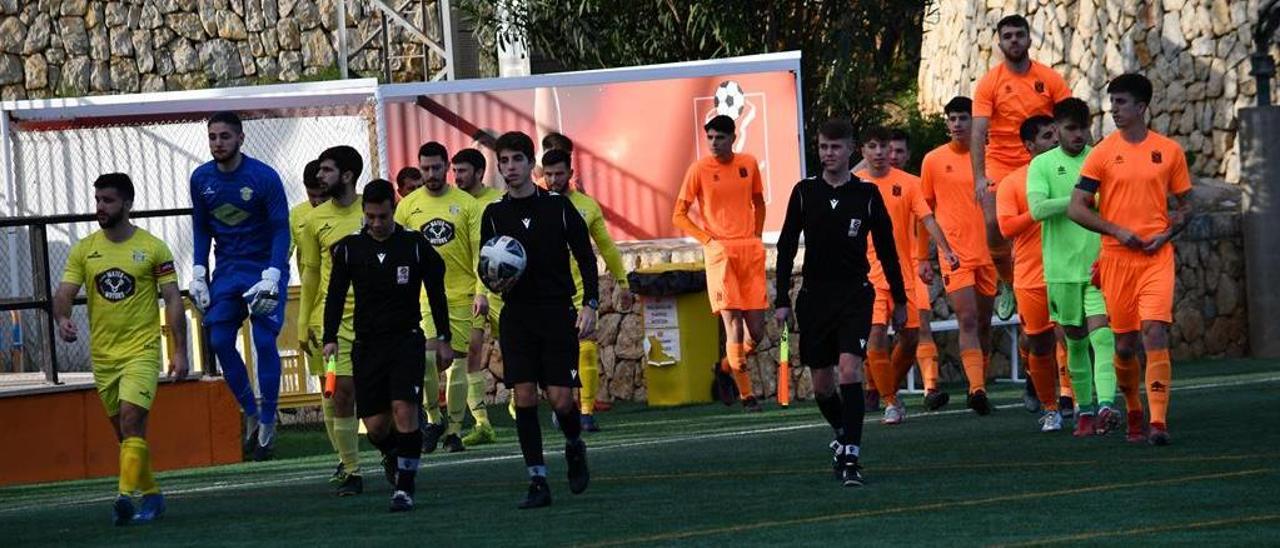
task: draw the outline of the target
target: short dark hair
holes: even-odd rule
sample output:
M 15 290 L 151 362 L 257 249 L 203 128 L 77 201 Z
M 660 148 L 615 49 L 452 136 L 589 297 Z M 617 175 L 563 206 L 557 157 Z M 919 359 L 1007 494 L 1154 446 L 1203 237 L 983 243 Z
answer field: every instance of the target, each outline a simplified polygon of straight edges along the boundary
M 1020 137 L 1023 142 L 1034 141 L 1036 134 L 1045 127 L 1053 124 L 1055 120 L 1051 117 L 1046 115 L 1035 115 L 1024 120 L 1020 127 L 1019 132 Z
M 944 114 L 961 113 L 972 114 L 972 101 L 970 98 L 962 96 L 956 96 L 946 103 L 944 107 Z
M 847 119 L 841 118 L 831 118 L 824 122 L 819 128 L 818 132 L 821 137 L 834 140 L 843 139 L 852 140 L 854 133 L 852 125 Z
M 1056 122 L 1063 122 L 1070 121 L 1086 127 L 1089 125 L 1089 120 L 1091 115 L 1089 106 L 1086 102 L 1076 97 L 1069 97 L 1055 104 L 1053 108 L 1053 117 Z
M 114 189 L 124 201 L 133 201 L 135 196 L 135 191 L 133 183 L 131 179 L 127 174 L 117 172 L 99 175 L 93 184 L 95 190 Z
M 566 136 L 558 132 L 551 132 L 544 136 L 540 144 L 544 150 L 557 149 L 572 153 L 574 149 L 573 141 Z
M 234 128 L 237 133 L 243 133 L 242 119 L 235 112 L 229 111 L 220 111 L 211 115 L 208 119 L 206 126 L 216 123 L 223 123 Z
M 483 154 L 479 150 L 472 148 L 464 148 L 455 153 L 451 161 L 454 164 L 464 163 L 470 165 L 475 171 L 482 171 L 486 169 L 486 160 Z
M 1001 18 L 997 23 L 995 28 L 997 33 L 1000 33 L 1002 28 L 1009 27 L 1021 28 L 1029 32 L 1030 30 L 1030 26 L 1028 20 L 1023 16 L 1019 14 L 1013 14 Z
M 395 178 L 397 186 L 404 186 L 406 180 L 422 180 L 422 173 L 417 167 L 406 166 L 398 171 Z
M 890 133 L 888 129 L 882 126 L 877 125 L 864 128 L 860 134 L 859 139 L 859 144 L 864 145 L 872 141 L 878 141 L 883 145 L 887 145 L 890 139 Z
M 571 155 L 566 151 L 562 149 L 553 149 L 555 148 L 545 151 L 540 162 L 544 168 L 549 166 L 563 163 L 567 169 L 571 166 Z
M 733 118 L 726 115 L 716 115 L 704 124 L 704 131 L 710 131 L 714 130 L 723 133 L 733 135 L 737 129 Z
M 320 163 L 318 159 L 310 160 L 304 167 L 303 174 L 303 183 L 305 188 L 311 189 L 319 186 L 318 174 Z
M 362 205 L 394 202 L 395 191 L 391 182 L 384 179 L 379 178 L 371 181 L 365 185 L 362 194 Z
M 1108 94 L 1127 93 L 1131 95 L 1139 102 L 1149 104 L 1153 95 L 1153 90 L 1152 83 L 1145 76 L 1135 73 L 1127 73 L 1116 77 L 1109 83 L 1106 90 Z
M 900 128 L 894 128 L 890 130 L 889 141 L 902 141 L 908 143 L 910 142 L 909 134 L 904 130 Z
M 331 147 L 322 152 L 319 158 L 320 161 L 329 160 L 333 161 L 339 172 L 339 176 L 343 172 L 351 172 L 357 179 L 363 170 L 363 159 L 359 152 L 351 146 L 343 145 Z
M 495 147 L 496 152 L 500 154 L 504 151 L 511 151 L 523 153 L 530 162 L 534 162 L 534 149 L 532 140 L 527 134 L 517 131 L 511 131 L 503 134 L 498 138 Z
M 424 144 L 418 149 L 418 158 L 426 158 L 439 157 L 447 163 L 449 160 L 449 156 L 446 148 L 440 143 L 435 141 L 431 141 Z

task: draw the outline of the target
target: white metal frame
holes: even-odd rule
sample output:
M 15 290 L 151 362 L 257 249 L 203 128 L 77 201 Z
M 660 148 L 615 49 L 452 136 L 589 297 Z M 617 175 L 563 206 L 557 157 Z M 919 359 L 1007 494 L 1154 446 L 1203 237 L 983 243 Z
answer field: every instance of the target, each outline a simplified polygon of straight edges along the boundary
M 993 316 L 991 320 L 991 327 L 1007 327 L 1010 338 L 1011 352 L 1010 358 L 1011 370 L 1009 379 L 997 379 L 997 382 L 1007 382 L 1020 383 L 1026 381 L 1019 375 L 1020 365 L 1020 357 L 1017 351 L 1018 345 L 1018 336 L 1021 330 L 1021 324 L 1020 317 L 1016 314 L 1007 320 L 1002 320 L 997 317 Z M 958 330 L 958 319 L 930 321 L 930 329 L 932 333 L 938 333 Z M 915 377 L 918 367 L 913 365 L 907 376 L 907 382 L 906 393 L 923 393 L 923 390 L 917 388 L 915 384 Z

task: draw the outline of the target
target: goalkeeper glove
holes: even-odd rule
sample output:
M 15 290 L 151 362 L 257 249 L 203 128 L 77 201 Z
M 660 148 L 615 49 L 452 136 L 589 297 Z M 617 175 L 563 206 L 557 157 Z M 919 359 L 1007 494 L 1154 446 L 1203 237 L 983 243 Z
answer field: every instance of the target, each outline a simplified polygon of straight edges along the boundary
M 190 283 L 188 289 L 189 297 L 193 305 L 203 314 L 208 308 L 210 304 L 210 296 L 208 284 L 206 280 L 207 271 L 205 266 L 197 265 L 193 267 L 193 278 Z
M 242 295 L 248 302 L 248 307 L 251 314 L 255 316 L 264 316 L 269 315 L 275 311 L 279 304 L 280 298 L 278 287 L 280 276 L 280 270 L 271 266 L 262 272 L 262 279 Z

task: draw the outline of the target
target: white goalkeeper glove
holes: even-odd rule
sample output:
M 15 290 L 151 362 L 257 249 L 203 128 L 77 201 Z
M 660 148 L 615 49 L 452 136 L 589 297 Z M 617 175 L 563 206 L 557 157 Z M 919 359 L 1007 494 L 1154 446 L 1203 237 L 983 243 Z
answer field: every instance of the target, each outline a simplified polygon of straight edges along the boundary
M 278 289 L 278 285 L 281 273 L 279 269 L 272 267 L 262 271 L 262 279 L 242 295 L 248 302 L 248 307 L 251 314 L 255 316 L 266 316 L 274 312 L 279 304 L 280 296 Z
M 208 284 L 206 279 L 207 275 L 206 267 L 198 265 L 193 267 L 193 276 L 188 288 L 189 297 L 192 303 L 202 314 L 207 311 L 210 304 L 210 296 Z

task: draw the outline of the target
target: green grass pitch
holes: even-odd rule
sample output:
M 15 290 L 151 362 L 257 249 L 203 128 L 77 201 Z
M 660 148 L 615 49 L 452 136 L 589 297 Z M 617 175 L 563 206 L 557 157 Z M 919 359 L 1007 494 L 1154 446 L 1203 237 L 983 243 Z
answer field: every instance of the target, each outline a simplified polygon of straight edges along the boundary
M 326 481 L 335 461 L 319 428 L 282 431 L 275 461 L 158 474 L 168 497 L 168 515 L 156 524 L 115 528 L 108 523 L 114 478 L 0 489 L 0 537 L 6 546 L 65 544 L 126 545 L 373 545 L 407 541 L 414 545 L 755 545 L 908 544 L 995 545 L 1052 544 L 1272 544 L 1280 534 L 1280 362 L 1251 360 L 1176 363 L 1170 422 L 1174 445 L 1163 448 L 1127 445 L 1120 434 L 1076 440 L 1067 433 L 1039 434 L 1034 416 L 1020 409 L 1019 387 L 1000 383 L 991 394 L 1000 411 L 984 419 L 962 409 L 962 387 L 950 386 L 954 402 L 943 413 L 921 414 L 918 396 L 907 396 L 909 417 L 902 426 L 881 426 L 878 413 L 869 414 L 863 443 L 866 488 L 841 488 L 829 470 L 831 433 L 809 401 L 751 416 L 718 404 L 672 409 L 625 405 L 598 416 L 605 432 L 587 436 L 593 475 L 590 490 L 576 497 L 567 492 L 559 433 L 544 425 L 555 505 L 547 509 L 519 512 L 515 507 L 527 485 L 511 421 L 502 406 L 491 407 L 501 442 L 457 454 L 426 455 L 414 513 L 391 515 L 386 512 L 389 490 L 381 476 L 376 454 L 365 446 L 366 490 L 362 496 L 337 499 Z

